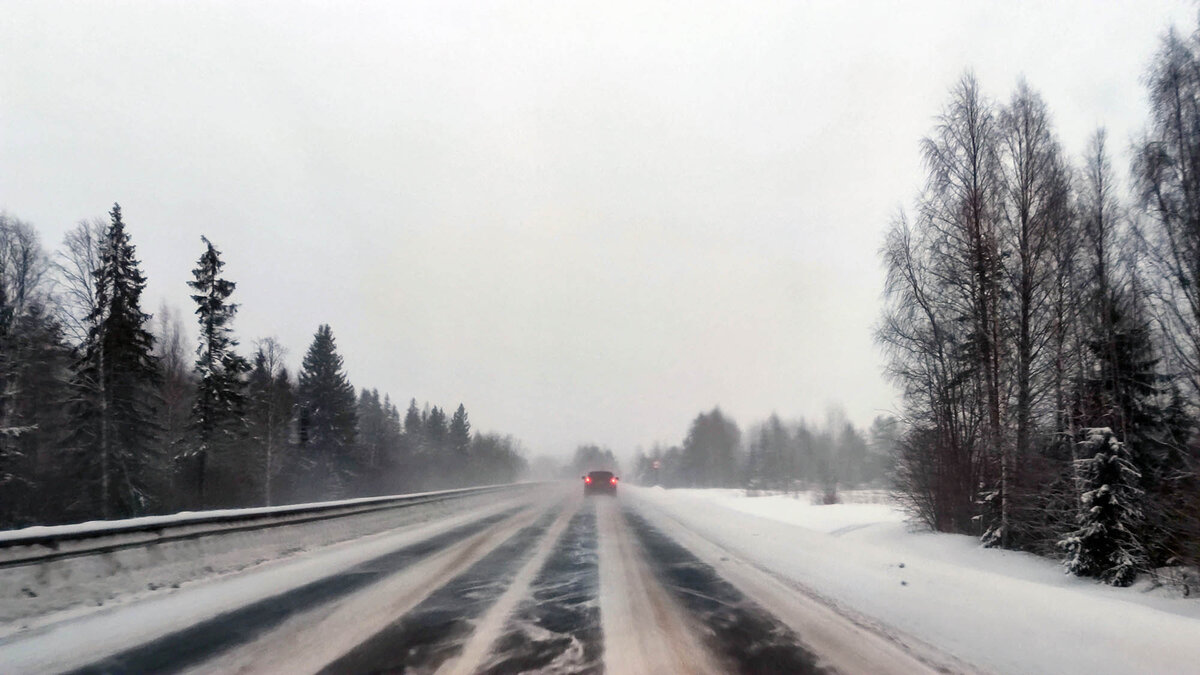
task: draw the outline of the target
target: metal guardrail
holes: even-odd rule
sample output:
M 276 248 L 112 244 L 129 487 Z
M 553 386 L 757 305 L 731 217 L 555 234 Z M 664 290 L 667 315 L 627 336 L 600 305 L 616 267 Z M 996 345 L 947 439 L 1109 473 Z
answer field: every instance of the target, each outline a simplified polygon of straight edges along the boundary
M 101 521 L 79 525 L 31 528 L 31 532 L 18 530 L 0 534 L 0 569 L 73 557 L 97 554 L 160 543 L 326 520 L 528 487 L 534 483 L 516 483 L 410 494 L 292 505 L 189 513 L 131 519 L 127 521 Z

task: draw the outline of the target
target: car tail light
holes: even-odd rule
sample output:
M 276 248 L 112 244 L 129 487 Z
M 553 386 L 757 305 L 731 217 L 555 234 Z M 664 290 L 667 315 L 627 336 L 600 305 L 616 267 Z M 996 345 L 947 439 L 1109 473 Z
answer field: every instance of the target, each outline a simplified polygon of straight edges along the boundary
M 615 476 L 610 479 L 610 482 L 612 485 L 616 485 L 618 481 L 617 476 L 616 478 Z
M 584 479 L 586 484 L 590 484 L 592 481 L 591 477 L 589 476 Z

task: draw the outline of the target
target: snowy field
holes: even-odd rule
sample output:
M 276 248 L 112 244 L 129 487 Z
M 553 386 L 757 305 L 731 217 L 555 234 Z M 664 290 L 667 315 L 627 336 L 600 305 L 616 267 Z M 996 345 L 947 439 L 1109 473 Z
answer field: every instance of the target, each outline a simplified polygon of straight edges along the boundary
M 749 493 L 741 489 L 673 489 L 670 493 L 710 501 L 724 508 L 791 524 L 825 533 L 842 534 L 864 526 L 885 523 L 899 523 L 905 521 L 905 515 L 889 503 L 885 491 L 847 491 L 839 496 L 845 503 L 827 506 L 814 504 L 815 493 L 803 492 L 788 494 Z
M 1114 588 L 1064 574 L 1058 562 L 1023 553 L 981 548 L 973 537 L 912 531 L 901 511 L 887 504 L 853 503 L 815 506 L 807 495 L 747 496 L 744 490 L 664 490 L 660 488 L 633 489 L 633 495 L 658 509 L 661 517 L 672 520 L 789 581 L 800 584 L 846 612 L 937 647 L 987 671 L 1014 673 L 1048 672 L 1111 673 L 1200 673 L 1200 600 L 1145 583 L 1129 588 Z M 882 501 L 876 497 L 863 498 L 847 492 L 847 501 Z

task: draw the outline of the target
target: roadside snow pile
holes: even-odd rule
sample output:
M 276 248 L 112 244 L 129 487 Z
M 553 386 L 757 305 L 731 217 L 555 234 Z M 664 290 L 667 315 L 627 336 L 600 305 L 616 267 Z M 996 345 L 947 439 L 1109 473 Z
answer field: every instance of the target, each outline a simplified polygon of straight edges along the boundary
M 825 533 L 841 534 L 863 527 L 879 523 L 903 523 L 906 517 L 904 513 L 894 506 L 883 503 L 847 503 L 827 505 L 813 504 L 812 499 L 808 493 L 747 496 L 746 491 L 737 489 L 674 489 L 670 494 L 692 497 L 710 502 L 727 509 L 791 524 Z M 859 501 L 859 495 L 844 493 L 846 501 Z M 863 497 L 880 501 L 874 490 L 871 495 Z
M 982 548 L 974 537 L 912 531 L 899 511 L 882 505 L 839 504 L 816 507 L 803 498 L 742 496 L 742 490 L 633 490 L 629 496 L 653 506 L 662 514 L 740 557 L 812 591 L 845 612 L 929 644 L 987 671 L 1007 673 L 1049 672 L 1068 673 L 1195 672 L 1200 661 L 1200 601 L 1130 588 L 1116 588 L 1064 574 L 1059 562 L 1024 553 Z

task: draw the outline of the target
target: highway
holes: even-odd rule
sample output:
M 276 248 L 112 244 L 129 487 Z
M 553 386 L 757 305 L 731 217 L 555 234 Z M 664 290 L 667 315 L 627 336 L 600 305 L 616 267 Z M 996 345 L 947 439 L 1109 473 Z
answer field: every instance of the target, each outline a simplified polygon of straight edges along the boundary
M 958 664 L 843 614 L 805 590 L 714 544 L 623 485 L 618 496 L 584 496 L 576 484 L 544 484 L 471 500 L 398 526 L 182 586 L 165 593 L 151 593 L 92 612 L 67 612 L 63 618 L 0 637 L 0 661 L 8 672 L 142 673 L 146 672 L 245 673 L 770 673 L 913 673 L 963 670 Z

